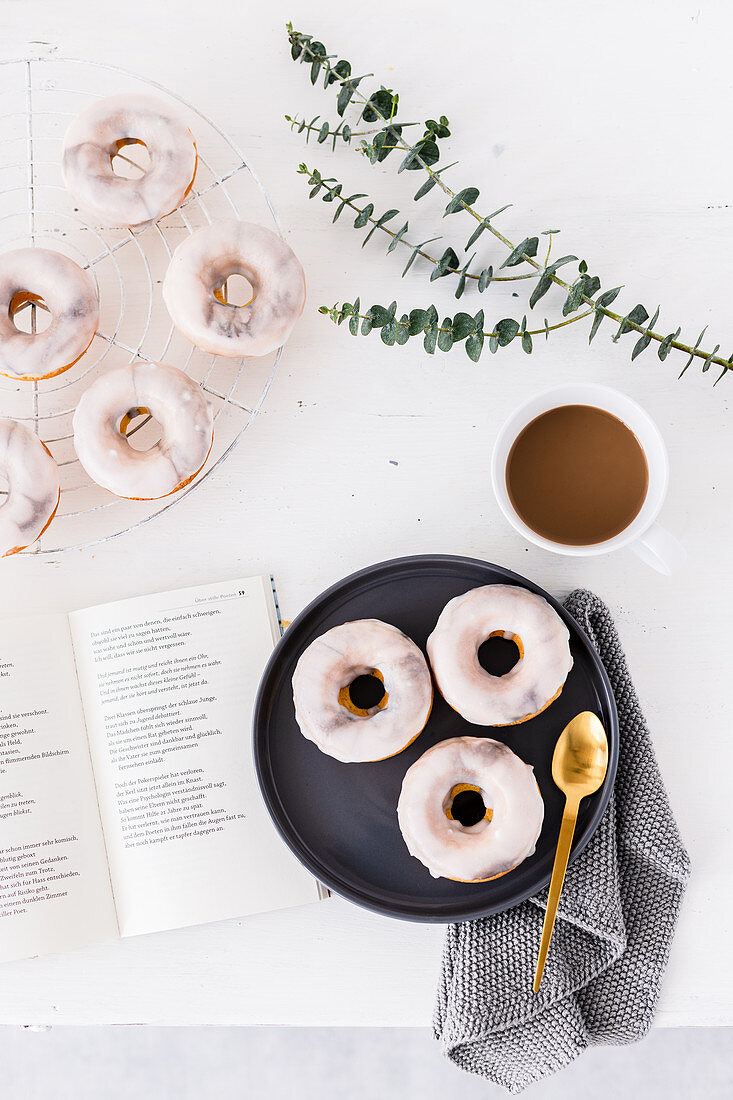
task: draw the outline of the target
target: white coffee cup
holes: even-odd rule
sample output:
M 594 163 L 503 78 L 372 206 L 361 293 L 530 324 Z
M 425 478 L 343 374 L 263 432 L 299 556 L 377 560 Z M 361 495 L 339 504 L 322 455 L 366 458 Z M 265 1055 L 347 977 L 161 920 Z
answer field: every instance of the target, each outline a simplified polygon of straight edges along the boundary
M 686 551 L 679 541 L 656 522 L 667 492 L 669 469 L 666 447 L 657 426 L 641 406 L 627 396 L 608 387 L 591 383 L 569 383 L 537 394 L 515 411 L 500 428 L 493 450 L 491 469 L 493 487 L 501 510 L 512 526 L 529 541 L 552 552 L 570 556 L 582 557 L 603 554 L 625 547 L 630 548 L 647 564 L 661 573 L 671 574 L 686 561 Z M 506 485 L 506 466 L 512 446 L 523 429 L 537 417 L 554 408 L 565 405 L 587 405 L 605 410 L 621 420 L 635 435 L 645 454 L 648 467 L 648 488 L 642 507 L 631 523 L 616 535 L 601 542 L 585 545 L 572 545 L 556 542 L 539 535 L 523 521 L 514 508 Z

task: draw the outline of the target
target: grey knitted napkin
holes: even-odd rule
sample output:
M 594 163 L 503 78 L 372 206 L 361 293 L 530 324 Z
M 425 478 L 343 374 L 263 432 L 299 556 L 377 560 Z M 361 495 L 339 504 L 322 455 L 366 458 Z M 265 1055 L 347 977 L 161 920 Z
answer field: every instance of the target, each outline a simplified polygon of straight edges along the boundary
M 514 1093 L 562 1068 L 592 1044 L 626 1044 L 642 1038 L 651 1025 L 675 925 L 689 873 L 689 860 L 670 808 L 644 719 L 611 615 L 604 603 L 590 591 L 576 590 L 564 604 L 594 644 L 609 675 L 620 717 L 620 754 L 616 781 L 610 804 L 594 837 L 568 870 L 540 993 L 531 990 L 548 890 L 500 915 L 448 927 L 434 1022 L 435 1035 L 447 1055 L 457 1066 L 492 1080 Z

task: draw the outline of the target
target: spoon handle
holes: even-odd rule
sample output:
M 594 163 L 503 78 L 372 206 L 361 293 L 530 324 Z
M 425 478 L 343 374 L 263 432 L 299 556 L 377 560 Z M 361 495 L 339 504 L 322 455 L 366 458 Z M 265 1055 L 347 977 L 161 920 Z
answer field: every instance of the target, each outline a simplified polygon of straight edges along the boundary
M 566 799 L 559 835 L 550 886 L 533 986 L 534 993 L 539 991 L 554 925 L 559 901 L 563 885 L 577 819 L 579 803 Z

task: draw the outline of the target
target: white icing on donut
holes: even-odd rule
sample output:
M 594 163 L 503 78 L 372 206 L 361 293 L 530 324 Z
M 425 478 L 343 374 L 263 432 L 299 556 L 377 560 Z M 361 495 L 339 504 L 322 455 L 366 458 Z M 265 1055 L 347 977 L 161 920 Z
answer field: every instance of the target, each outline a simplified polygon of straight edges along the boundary
M 71 124 L 65 136 L 62 163 L 66 186 L 77 201 L 105 226 L 140 228 L 152 224 L 181 205 L 195 174 L 197 157 L 195 144 L 190 130 L 180 112 L 162 99 L 142 94 L 110 96 L 94 102 L 84 109 Z M 140 179 L 126 179 L 114 173 L 112 159 L 123 145 L 140 142 L 146 146 L 150 160 L 149 168 Z
M 94 278 L 63 253 L 41 248 L 23 248 L 0 254 L 0 373 L 14 379 L 35 380 L 48 378 L 67 370 L 89 347 L 99 324 L 99 304 Z M 43 332 L 24 333 L 14 325 L 13 314 L 20 301 L 42 299 L 50 314 L 50 324 Z
M 229 357 L 258 356 L 268 354 L 286 341 L 303 309 L 305 300 L 305 279 L 302 267 L 289 246 L 274 232 L 256 224 L 233 220 L 215 223 L 194 233 L 176 249 L 164 280 L 163 297 L 174 324 L 196 346 L 211 353 Z M 239 307 L 222 301 L 216 296 L 226 279 L 235 274 L 243 275 L 252 285 L 254 296 L 250 303 Z
M 545 599 L 521 587 L 496 584 L 479 587 L 451 600 L 443 610 L 426 645 L 437 686 L 448 703 L 468 722 L 479 725 L 500 726 L 525 721 L 543 709 L 561 690 L 573 663 L 569 647 L 569 633 L 561 619 Z M 478 648 L 493 633 L 520 640 L 523 654 L 517 664 L 503 676 L 492 676 L 482 668 L 478 659 Z
M 203 466 L 211 448 L 213 435 L 213 415 L 200 385 L 178 368 L 156 363 L 137 363 L 112 369 L 99 377 L 82 395 L 73 418 L 74 443 L 79 460 L 90 477 L 102 487 L 119 496 L 136 499 L 153 499 L 169 495 L 187 484 Z M 121 422 L 129 412 L 146 408 L 162 428 L 162 438 L 148 451 L 136 451 L 121 430 Z
M 419 648 L 397 628 L 379 620 L 367 619 L 349 622 L 331 629 L 311 643 L 299 658 L 293 678 L 293 691 L 296 718 L 302 733 L 325 753 L 343 762 L 360 762 L 380 760 L 400 752 L 418 736 L 428 720 L 432 703 L 432 682 L 425 658 Z M 339 694 L 359 676 L 373 674 L 377 670 L 382 674 L 387 703 L 374 708 L 365 716 L 353 713 L 339 701 Z
M 398 805 L 398 820 L 408 850 L 427 867 L 433 877 L 444 877 L 467 882 L 481 881 L 506 873 L 534 852 L 544 819 L 544 805 L 531 766 L 527 765 L 506 746 L 492 739 L 472 737 L 457 737 L 439 743 L 428 750 L 409 768 L 404 779 Z M 448 816 L 455 788 L 463 784 L 478 788 L 485 806 L 492 811 L 491 819 L 484 818 L 474 825 L 466 826 Z
M 59 502 L 59 473 L 57 464 L 37 436 L 23 424 L 9 419 L 0 419 L 0 469 L 8 479 L 9 487 L 7 498 L 0 497 L 0 556 L 7 556 L 21 550 L 36 541 L 51 521 Z

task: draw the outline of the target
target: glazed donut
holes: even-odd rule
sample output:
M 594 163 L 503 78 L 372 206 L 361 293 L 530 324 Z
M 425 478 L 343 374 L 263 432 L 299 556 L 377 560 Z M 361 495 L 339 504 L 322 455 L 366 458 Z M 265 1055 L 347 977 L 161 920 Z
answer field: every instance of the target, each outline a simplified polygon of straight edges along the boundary
M 311 643 L 299 658 L 293 678 L 293 692 L 296 719 L 303 735 L 316 744 L 321 751 L 343 762 L 361 762 L 381 760 L 399 753 L 419 735 L 428 720 L 432 704 L 432 681 L 426 661 L 420 649 L 396 627 L 373 618 L 345 623 L 331 629 Z M 366 711 L 354 706 L 349 695 L 349 686 L 358 676 L 375 675 L 384 682 L 385 694 L 380 703 Z
M 472 724 L 490 726 L 510 725 L 528 720 L 544 709 L 560 694 L 573 663 L 569 645 L 569 633 L 561 618 L 545 599 L 521 587 L 494 584 L 477 588 L 453 599 L 445 606 L 427 643 L 428 654 L 438 688 L 451 707 Z M 497 635 L 513 640 L 519 649 L 520 659 L 504 676 L 493 676 L 482 668 L 478 659 L 478 649 L 486 639 Z
M 82 395 L 73 418 L 74 444 L 78 458 L 89 476 L 99 485 L 118 496 L 134 499 L 154 499 L 170 495 L 189 483 L 206 462 L 213 440 L 213 415 L 200 386 L 180 369 L 170 366 L 150 362 L 126 365 L 109 370 L 98 378 Z M 125 435 L 129 420 L 143 413 L 149 413 L 162 427 L 162 438 L 148 451 L 135 451 Z
M 20 551 L 37 540 L 49 525 L 57 509 L 60 496 L 58 467 L 47 448 L 32 431 L 23 424 L 9 419 L 0 419 L 0 470 L 8 480 L 9 486 L 7 497 L 0 505 L 0 556 L 8 556 Z
M 215 223 L 194 233 L 176 249 L 164 279 L 163 296 L 173 323 L 196 346 L 210 353 L 230 357 L 259 356 L 268 354 L 286 341 L 303 309 L 305 300 L 305 280 L 302 267 L 291 249 L 276 233 L 256 224 L 233 220 Z M 235 274 L 242 275 L 252 284 L 253 299 L 242 307 L 227 303 L 221 295 L 221 288 L 226 279 Z
M 175 210 L 182 202 L 190 188 L 196 171 L 197 152 L 191 131 L 177 110 L 161 99 L 143 94 L 109 96 L 93 102 L 82 111 L 70 125 L 64 139 L 62 165 L 65 184 L 75 200 L 105 226 L 143 228 Z M 111 160 L 125 145 L 144 144 L 150 157 L 150 166 L 140 179 L 127 179 L 115 174 Z
M 50 378 L 66 370 L 83 355 L 91 343 L 99 323 L 99 303 L 94 278 L 64 254 L 46 249 L 31 247 L 14 250 L 0 255 L 0 373 L 17 380 L 38 380 Z M 41 333 L 25 333 L 16 328 L 12 317 L 22 305 L 29 302 L 41 302 L 49 311 L 51 318 L 49 326 Z
M 527 765 L 505 745 L 491 739 L 476 737 L 456 737 L 438 743 L 424 753 L 408 770 L 404 779 L 398 804 L 399 826 L 410 854 L 422 862 L 433 877 L 443 877 L 464 882 L 481 882 L 506 874 L 534 852 L 544 819 L 544 804 L 531 766 Z M 473 825 L 465 825 L 452 814 L 455 796 L 466 790 L 478 791 L 484 806 L 484 816 Z

